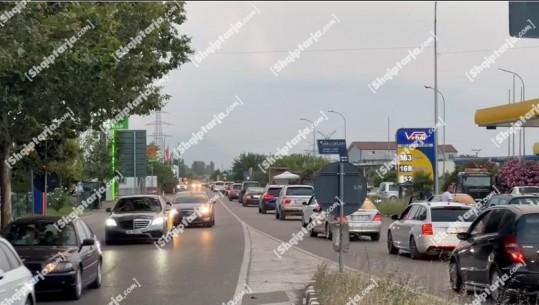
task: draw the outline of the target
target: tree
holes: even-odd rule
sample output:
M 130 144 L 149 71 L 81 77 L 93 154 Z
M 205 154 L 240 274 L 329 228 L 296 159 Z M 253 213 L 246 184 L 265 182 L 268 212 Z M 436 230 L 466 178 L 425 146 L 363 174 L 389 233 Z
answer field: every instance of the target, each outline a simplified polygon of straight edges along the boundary
M 534 186 L 539 185 L 539 163 L 532 161 L 522 161 L 518 159 L 509 159 L 499 170 L 497 176 L 497 180 L 499 184 L 502 189 L 507 190 L 515 186 Z
M 232 167 L 232 172 L 234 181 L 243 181 L 244 179 L 243 173 L 251 168 L 253 169 L 252 180 L 258 179 L 262 179 L 266 173 L 264 173 L 260 167 L 266 158 L 266 156 L 262 154 L 252 153 L 243 153 L 234 159 Z M 263 180 L 255 180 L 261 183 L 265 183 L 262 181 L 267 181 L 267 177 Z
M 412 186 L 414 192 L 421 193 L 432 192 L 433 190 L 433 183 L 434 183 L 433 179 L 431 179 L 430 175 L 423 171 L 418 171 L 420 172 L 415 172 L 414 175 L 413 179 Z
M 223 180 L 223 176 L 220 170 L 218 169 L 211 174 L 211 179 L 214 181 L 219 180 Z
M 102 182 L 113 177 L 118 174 L 112 173 L 112 155 L 111 146 L 104 134 L 96 131 L 89 131 L 83 138 L 82 142 L 84 162 L 84 173 L 86 178 L 91 179 L 97 178 L 98 180 Z
M 373 182 L 372 182 L 374 186 L 378 186 L 383 182 L 392 182 L 397 183 L 397 172 L 395 169 L 391 169 L 391 170 L 381 177 L 378 174 L 374 175 Z
M 11 169 L 5 161 L 24 144 L 43 140 L 43 136 L 37 137 L 50 125 L 53 131 L 45 134 L 47 139 L 76 139 L 80 133 L 90 129 L 96 130 L 106 121 L 117 117 L 123 111 L 133 115 L 149 115 L 152 111 L 161 109 L 169 97 L 161 92 L 162 87 L 153 84 L 188 61 L 188 56 L 193 53 L 189 46 L 190 39 L 179 33 L 179 26 L 186 20 L 183 2 L 165 3 L 66 3 L 34 2 L 17 14 L 2 28 L 0 56 L 0 170 L 1 208 L 0 229 L 12 219 L 11 204 Z M 10 10 L 16 4 L 0 3 L 0 11 Z M 133 43 L 133 37 L 141 37 L 140 30 L 145 34 L 144 38 Z M 51 123 L 56 123 L 56 128 L 52 128 Z M 143 91 L 144 99 L 140 98 Z
M 192 164 L 191 168 L 195 175 L 198 176 L 202 176 L 206 174 L 206 166 L 204 161 L 194 161 Z M 211 172 L 210 174 L 212 174 Z
M 163 164 L 158 161 L 150 163 L 149 166 L 150 168 L 153 164 L 153 170 L 154 176 L 157 176 L 157 184 L 158 188 L 166 193 L 173 193 L 174 189 L 177 185 L 178 181 L 174 175 L 170 166 Z

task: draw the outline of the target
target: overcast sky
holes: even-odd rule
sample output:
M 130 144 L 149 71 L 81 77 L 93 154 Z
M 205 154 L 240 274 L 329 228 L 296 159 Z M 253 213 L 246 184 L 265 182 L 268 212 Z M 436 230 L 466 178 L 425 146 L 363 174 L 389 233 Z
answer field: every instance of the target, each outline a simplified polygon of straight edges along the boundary
M 398 69 L 398 75 L 384 84 L 374 93 L 368 87 L 377 77 L 381 77 L 408 55 L 408 51 L 428 43 L 434 29 L 434 2 L 186 2 L 187 21 L 180 29 L 192 39 L 192 47 L 198 51 L 204 50 L 235 24 L 251 17 L 240 29 L 223 42 L 216 54 L 210 54 L 196 66 L 191 62 L 170 74 L 164 92 L 173 96 L 161 119 L 174 125 L 164 126 L 167 145 L 172 148 L 182 141 L 186 142 L 205 125 L 236 102 L 236 95 L 244 102 L 205 135 L 202 141 L 185 151 L 183 156 L 188 164 L 195 160 L 214 161 L 219 168 L 231 166 L 233 158 L 244 152 L 273 153 L 297 135 L 299 130 L 309 126 L 301 117 L 316 121 L 324 110 L 329 119 L 320 123 L 316 130 L 326 134 L 336 131 L 332 138 L 342 138 L 344 131 L 342 118 L 326 111 L 333 109 L 346 115 L 348 141 L 386 141 L 388 136 L 388 116 L 390 120 L 390 138 L 394 142 L 396 129 L 404 127 L 434 127 L 434 92 L 423 87 L 434 83 L 433 42 L 412 61 Z M 474 124 L 474 114 L 477 109 L 508 103 L 508 91 L 512 86 L 512 75 L 496 70 L 500 67 L 520 73 L 527 85 L 526 100 L 536 98 L 538 89 L 532 85 L 538 83 L 539 41 L 524 38 L 499 57 L 491 68 L 481 72 L 472 83 L 465 75 L 474 65 L 478 66 L 508 39 L 508 2 L 438 2 L 438 85 L 447 102 L 446 131 L 447 143 L 454 145 L 460 154 L 470 154 L 472 149 L 481 148 L 480 156 L 498 156 L 507 154 L 507 143 L 498 149 L 491 140 L 499 131 L 481 128 Z M 282 60 L 315 32 L 321 30 L 333 20 L 337 19 L 317 41 L 300 53 L 300 57 L 280 70 L 277 76 L 269 70 L 278 60 Z M 130 129 L 148 129 L 148 134 L 153 134 L 153 126 L 145 126 L 154 120 L 154 115 L 146 117 L 132 117 Z M 302 153 L 312 148 L 312 134 L 293 148 L 292 152 Z M 536 138 L 534 129 L 527 129 L 527 152 L 531 154 L 531 145 Z M 517 98 L 521 99 L 519 85 Z

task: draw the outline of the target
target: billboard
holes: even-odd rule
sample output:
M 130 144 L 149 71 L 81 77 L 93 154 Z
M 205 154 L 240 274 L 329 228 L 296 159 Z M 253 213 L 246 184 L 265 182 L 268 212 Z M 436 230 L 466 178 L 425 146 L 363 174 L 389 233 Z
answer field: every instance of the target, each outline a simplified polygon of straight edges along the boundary
M 413 178 L 415 173 L 422 171 L 429 175 L 433 180 L 436 168 L 434 165 L 436 161 L 434 150 L 434 138 L 435 136 L 432 128 L 402 128 L 397 130 L 396 134 L 397 152 L 397 178 L 399 183 L 413 182 Z

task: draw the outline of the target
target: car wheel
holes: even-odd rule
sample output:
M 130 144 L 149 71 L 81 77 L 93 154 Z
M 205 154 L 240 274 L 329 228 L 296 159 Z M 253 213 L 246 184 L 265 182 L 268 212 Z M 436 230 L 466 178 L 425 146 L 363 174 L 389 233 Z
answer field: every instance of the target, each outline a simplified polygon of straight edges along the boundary
M 311 227 L 310 234 L 310 236 L 313 237 L 318 237 L 318 232 L 314 231 L 314 225 L 312 229 Z
M 114 245 L 116 243 L 115 240 L 108 238 L 105 239 L 105 244 L 108 245 Z
M 489 287 L 493 287 L 497 284 L 499 285 L 498 288 L 491 290 L 491 295 L 492 299 L 494 302 L 494 304 L 505 304 L 506 294 L 506 290 L 507 292 L 505 285 L 503 285 L 504 281 L 501 278 L 500 273 L 496 267 L 493 267 L 490 273 L 490 283 Z
M 417 246 L 415 240 L 413 236 L 411 236 L 410 239 L 409 244 L 410 242 L 410 255 L 413 260 L 417 260 L 422 258 L 422 254 L 418 252 Z
M 247 204 L 244 202 L 242 202 L 243 207 L 247 207 Z
M 389 201 L 392 203 L 395 203 L 397 200 L 397 198 L 395 197 L 390 197 Z
M 69 295 L 70 299 L 74 300 L 78 300 L 81 298 L 82 290 L 82 275 L 80 269 L 78 269 L 77 272 L 75 280 L 75 285 L 69 288 Z
M 259 205 L 258 212 L 259 213 L 261 214 L 262 213 L 261 208 Z
M 380 237 L 380 233 L 373 233 L 375 234 L 371 234 L 370 237 L 372 241 L 379 241 Z
M 462 280 L 459 269 L 457 263 L 455 259 L 451 259 L 449 265 L 449 273 L 450 283 L 451 289 L 455 292 L 459 293 L 462 292 L 463 285 L 462 284 Z
M 91 288 L 96 289 L 101 287 L 102 283 L 102 263 L 100 262 L 99 261 L 98 266 L 97 275 L 95 280 L 94 282 L 90 284 L 89 288 Z
M 286 219 L 286 215 L 284 211 L 281 211 L 279 214 L 279 220 L 283 221 L 284 220 Z
M 33 305 L 31 296 L 28 296 L 26 300 L 25 305 Z
M 398 254 L 399 250 L 399 249 L 395 247 L 393 241 L 391 232 L 388 232 L 387 243 L 388 252 L 393 255 Z
M 275 218 L 278 219 L 279 219 L 279 214 L 277 208 L 275 211 Z
M 326 223 L 325 230 L 325 234 L 327 239 L 332 240 L 333 237 L 330 231 L 329 225 L 330 224 Z
M 261 213 L 263 214 L 267 214 L 267 210 L 265 205 L 263 204 L 261 209 Z

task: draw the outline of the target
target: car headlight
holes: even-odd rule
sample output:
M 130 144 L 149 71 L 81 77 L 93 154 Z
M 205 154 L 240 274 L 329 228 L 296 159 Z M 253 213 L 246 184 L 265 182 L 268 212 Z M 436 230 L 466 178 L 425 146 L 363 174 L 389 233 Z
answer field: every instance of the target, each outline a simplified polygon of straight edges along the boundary
M 155 218 L 152 222 L 152 225 L 161 225 L 163 224 L 165 219 L 162 217 L 157 217 L 159 218 Z
M 117 226 L 117 224 L 115 220 L 111 218 L 108 218 L 106 221 L 106 226 L 109 227 L 113 227 Z
M 44 271 L 47 271 L 47 273 L 57 272 L 61 272 L 72 271 L 73 269 L 73 264 L 69 262 L 60 262 L 58 263 L 54 262 L 48 264 L 44 267 Z
M 208 207 L 202 207 L 198 209 L 200 210 L 199 211 L 203 214 L 209 214 L 210 210 Z

